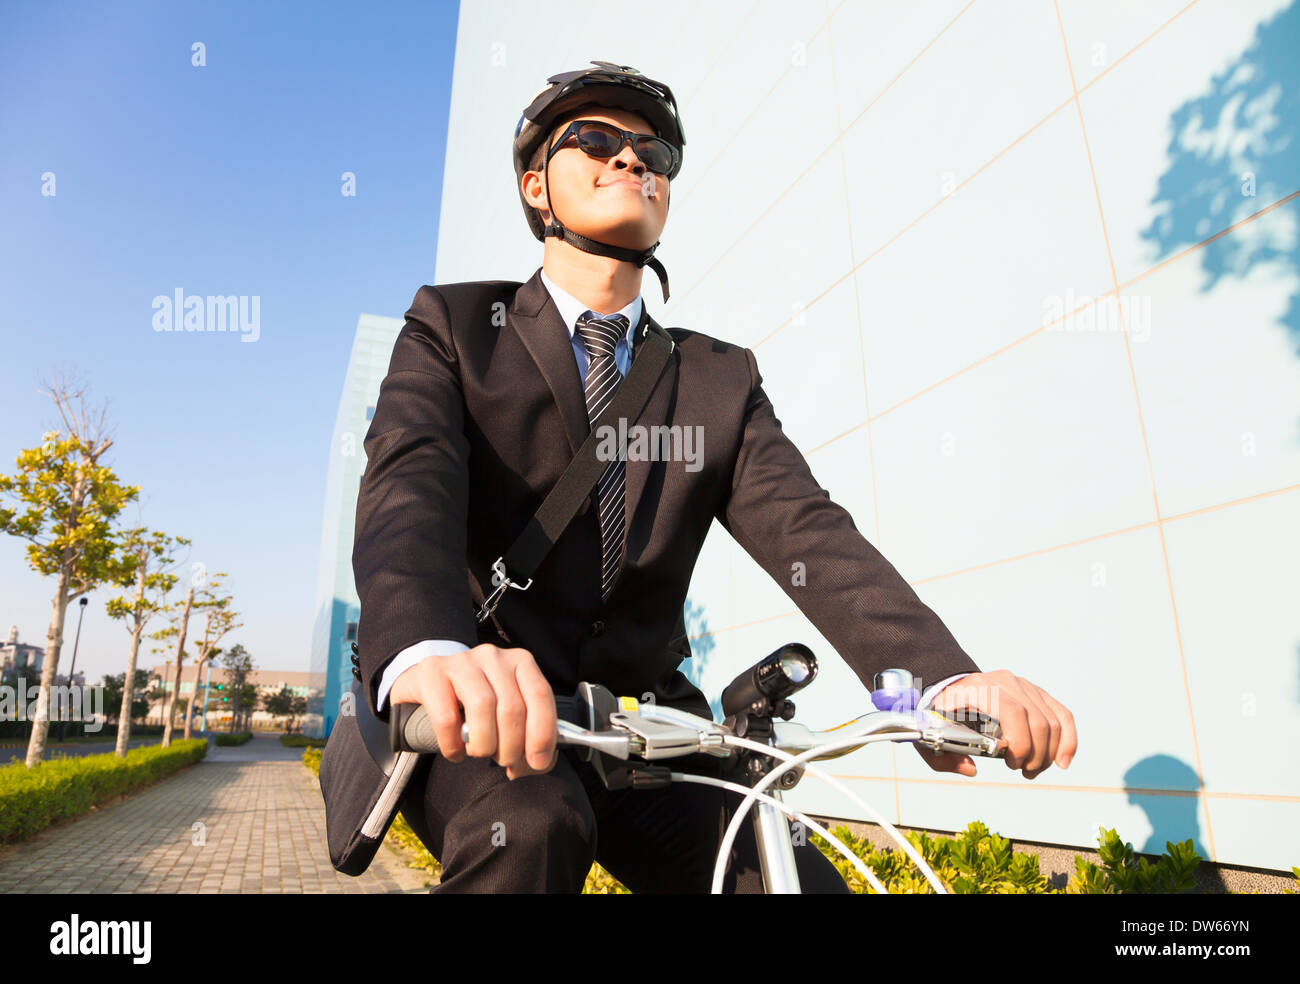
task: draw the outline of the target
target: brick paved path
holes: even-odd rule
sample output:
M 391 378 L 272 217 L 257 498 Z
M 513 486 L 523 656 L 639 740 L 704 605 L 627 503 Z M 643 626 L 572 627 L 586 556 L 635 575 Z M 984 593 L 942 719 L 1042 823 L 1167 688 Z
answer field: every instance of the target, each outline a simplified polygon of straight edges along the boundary
M 285 749 L 275 736 L 256 736 L 244 747 L 209 747 L 207 758 L 154 785 L 81 818 L 61 822 L 32 839 L 0 848 L 0 892 L 71 893 L 428 893 L 424 873 L 408 868 L 398 854 L 382 845 L 368 871 L 356 879 L 333 870 L 325 841 L 325 814 L 317 777 L 300 762 L 302 749 Z

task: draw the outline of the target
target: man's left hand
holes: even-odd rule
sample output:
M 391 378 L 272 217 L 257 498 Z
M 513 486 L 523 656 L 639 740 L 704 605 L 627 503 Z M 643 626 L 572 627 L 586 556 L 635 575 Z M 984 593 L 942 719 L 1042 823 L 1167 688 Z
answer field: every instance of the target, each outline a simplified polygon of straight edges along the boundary
M 930 703 L 929 709 L 953 711 L 962 708 L 979 710 L 1001 722 L 1002 734 L 999 745 L 1005 748 L 1004 760 L 1008 768 L 1022 771 L 1025 778 L 1032 780 L 1054 763 L 1063 769 L 1068 767 L 1078 747 L 1074 719 L 1070 711 L 1041 688 L 1007 670 L 973 673 L 943 688 Z M 975 763 L 970 755 L 934 751 L 917 744 L 917 750 L 934 771 L 976 775 Z

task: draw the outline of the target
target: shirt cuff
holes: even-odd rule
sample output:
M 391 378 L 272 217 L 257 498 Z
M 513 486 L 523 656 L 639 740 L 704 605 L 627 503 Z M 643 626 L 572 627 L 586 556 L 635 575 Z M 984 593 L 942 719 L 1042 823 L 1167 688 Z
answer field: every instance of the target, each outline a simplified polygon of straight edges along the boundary
M 472 648 L 454 640 L 424 640 L 401 651 L 391 660 L 382 673 L 377 695 L 376 712 L 382 712 L 388 693 L 402 672 L 432 655 L 450 655 Z
M 920 698 L 917 706 L 917 710 L 924 710 L 928 708 L 931 701 L 937 696 L 940 691 L 948 685 L 971 674 L 969 673 L 960 673 L 944 679 L 933 685 L 925 689 Z

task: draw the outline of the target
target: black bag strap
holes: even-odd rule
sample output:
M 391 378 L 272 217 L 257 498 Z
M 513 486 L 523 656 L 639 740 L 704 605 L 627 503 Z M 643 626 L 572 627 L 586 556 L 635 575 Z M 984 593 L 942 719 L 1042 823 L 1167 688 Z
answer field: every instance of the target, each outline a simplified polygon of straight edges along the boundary
M 647 321 L 643 334 L 644 340 L 626 377 L 619 386 L 611 403 L 592 426 L 589 434 L 535 514 L 505 554 L 493 563 L 493 588 L 475 618 L 480 623 L 493 612 L 507 588 L 525 590 L 532 584 L 532 575 L 568 525 L 610 463 L 597 457 L 598 433 L 601 427 L 620 418 L 635 420 L 645 405 L 676 345 L 665 330 Z

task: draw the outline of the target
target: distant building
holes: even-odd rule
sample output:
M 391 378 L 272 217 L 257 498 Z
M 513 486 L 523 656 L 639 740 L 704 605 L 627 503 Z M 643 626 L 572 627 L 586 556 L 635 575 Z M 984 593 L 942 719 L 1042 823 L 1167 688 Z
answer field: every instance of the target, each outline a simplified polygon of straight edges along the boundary
M 329 450 L 310 667 L 313 692 L 303 733 L 327 737 L 338 714 L 339 701 L 351 684 L 350 645 L 356 640 L 361 608 L 354 584 L 351 560 L 357 499 L 365 464 L 364 441 L 395 342 L 405 322 L 401 319 L 362 314 L 359 319 L 346 372 Z
M 7 677 L 25 669 L 29 678 L 39 675 L 43 667 L 44 648 L 19 642 L 17 626 L 11 624 L 5 645 L 0 646 L 0 674 Z
M 196 729 L 203 725 L 202 712 L 206 703 L 206 730 L 224 730 L 229 726 L 235 704 L 229 671 L 214 665 L 209 673 L 205 665 L 203 675 L 196 680 L 196 665 L 185 665 L 182 669 L 179 695 L 188 701 L 195 700 L 196 686 L 198 695 L 194 713 L 194 725 Z M 278 693 L 286 688 L 292 696 L 306 698 L 309 707 L 320 700 L 319 692 L 314 692 L 308 672 L 267 669 L 258 669 L 249 672 L 246 681 L 256 687 L 259 699 L 259 708 L 252 714 L 251 725 L 254 729 L 282 727 L 286 720 L 281 716 L 273 716 L 260 707 L 260 698 Z M 149 669 L 149 689 L 159 688 L 170 696 L 174 682 L 174 669 L 168 662 Z M 150 724 L 164 724 L 167 700 L 152 702 L 146 721 Z M 183 727 L 184 714 L 177 711 L 177 726 Z M 303 725 L 304 717 L 299 714 L 294 724 Z

